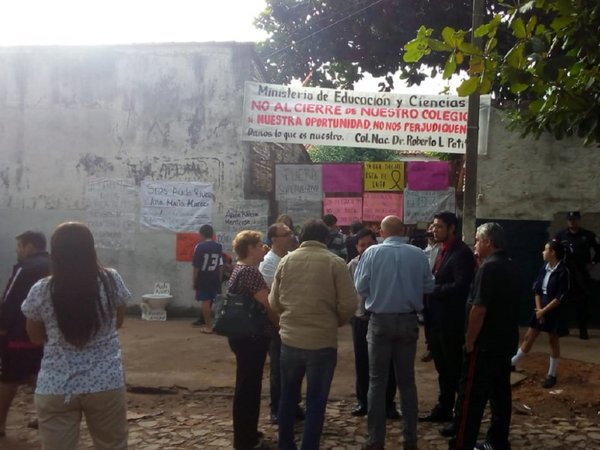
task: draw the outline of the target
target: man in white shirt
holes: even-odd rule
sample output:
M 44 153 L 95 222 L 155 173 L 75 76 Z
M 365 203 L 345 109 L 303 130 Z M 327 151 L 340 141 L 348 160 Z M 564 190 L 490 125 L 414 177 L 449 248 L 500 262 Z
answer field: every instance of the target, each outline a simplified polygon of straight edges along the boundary
M 267 236 L 271 243 L 271 249 L 265 256 L 259 266 L 259 270 L 263 276 L 270 289 L 274 279 L 276 270 L 282 258 L 290 251 L 294 248 L 295 244 L 294 236 L 292 230 L 286 225 L 282 223 L 275 223 L 270 226 L 267 232 Z M 277 423 L 278 408 L 280 396 L 280 357 L 281 341 L 278 333 L 272 338 L 269 350 L 270 366 L 271 423 Z M 302 409 L 298 407 L 297 414 L 298 418 L 303 418 L 304 414 Z

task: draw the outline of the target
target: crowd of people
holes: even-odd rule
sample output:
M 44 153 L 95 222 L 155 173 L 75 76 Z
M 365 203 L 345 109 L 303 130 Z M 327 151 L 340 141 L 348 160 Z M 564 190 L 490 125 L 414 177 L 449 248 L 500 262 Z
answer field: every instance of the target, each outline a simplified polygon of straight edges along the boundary
M 593 233 L 580 227 L 580 213 L 568 213 L 568 226 L 544 246 L 543 264 L 534 284 L 534 313 L 523 341 L 519 346 L 518 316 L 522 295 L 519 269 L 506 253 L 506 236 L 500 224 L 491 222 L 478 226 L 473 251 L 459 238 L 457 216 L 449 211 L 436 214 L 422 242 L 407 243 L 401 218 L 388 215 L 376 229 L 353 222 L 348 237 L 342 234 L 333 215 L 307 221 L 297 231 L 290 216 L 281 215 L 265 234 L 254 230 L 241 230 L 232 241 L 236 262 L 229 261 L 210 224 L 202 225 L 193 258 L 193 287 L 202 315 L 196 323 L 204 334 L 215 332 L 213 304 L 227 279 L 226 292 L 249 299 L 264 318 L 259 328 L 250 334 L 228 336 L 228 343 L 237 363 L 233 404 L 233 446 L 235 450 L 268 449 L 259 428 L 262 381 L 267 354 L 270 360 L 270 421 L 278 426 L 278 448 L 282 450 L 315 450 L 319 448 L 329 393 L 337 362 L 338 329 L 350 322 L 355 353 L 356 403 L 348 414 L 367 417 L 366 450 L 384 450 L 387 419 L 403 419 L 403 449 L 417 450 L 417 429 L 419 420 L 444 424 L 439 433 L 449 438 L 449 449 L 510 450 L 511 394 L 510 373 L 529 351 L 541 331 L 548 333 L 551 353 L 548 373 L 541 386 L 551 389 L 557 382 L 560 337 L 568 333 L 565 309 L 570 301 L 576 305 L 580 339 L 588 339 L 589 265 L 600 261 L 600 244 Z M 49 254 L 43 233 L 28 230 L 16 237 L 17 262 L 3 294 L 0 312 L 0 440 L 5 434 L 6 418 L 20 383 L 34 385 L 37 420 L 29 425 L 39 429 L 43 449 L 76 449 L 83 415 L 96 449 L 127 449 L 126 394 L 118 333 L 131 295 L 117 271 L 99 265 L 91 232 L 83 223 L 67 222 L 58 226 L 51 237 Z M 432 360 L 438 375 L 439 398 L 428 413 L 419 418 L 415 368 L 419 323 L 423 321 L 427 351 L 422 360 Z M 476 442 L 484 411 L 489 402 L 492 418 L 484 441 Z M 304 421 L 302 437 L 295 438 L 296 421 Z M 400 412 L 393 400 L 399 390 Z M 303 408 L 302 383 L 307 380 Z

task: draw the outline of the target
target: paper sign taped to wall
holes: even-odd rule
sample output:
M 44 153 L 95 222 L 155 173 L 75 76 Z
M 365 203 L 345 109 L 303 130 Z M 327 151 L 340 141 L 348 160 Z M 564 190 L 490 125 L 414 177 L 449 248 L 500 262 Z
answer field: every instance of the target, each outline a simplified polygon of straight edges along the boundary
M 269 207 L 267 202 L 262 200 L 247 200 L 243 202 L 235 202 L 227 203 L 220 215 L 223 217 L 223 224 L 217 232 L 218 240 L 226 251 L 232 251 L 232 241 L 239 232 L 245 230 L 252 230 L 266 233 L 268 226 L 268 219 Z
M 193 233 L 176 233 L 176 261 L 193 261 L 193 256 L 194 250 L 199 241 L 199 237 L 198 233 Z
M 323 192 L 328 193 L 358 193 L 362 192 L 362 164 L 322 164 L 322 180 Z
M 445 191 L 414 191 L 408 189 L 404 191 L 404 224 L 415 224 L 419 222 L 431 222 L 436 213 L 444 211 L 456 212 L 456 201 L 454 188 L 450 188 Z
M 304 222 L 311 219 L 320 219 L 322 216 L 322 201 L 305 201 L 283 200 L 278 202 L 278 210 L 279 214 L 287 214 L 292 217 L 296 231 L 299 231 L 299 229 Z
M 444 161 L 435 162 L 411 162 L 407 163 L 407 187 L 412 190 L 430 191 L 439 190 L 447 191 L 449 175 L 448 163 Z
M 337 225 L 342 226 L 350 225 L 354 221 L 359 220 L 360 222 L 362 215 L 362 198 L 358 197 L 328 197 L 323 200 L 323 214 L 333 214 L 337 219 Z
M 186 232 L 197 231 L 202 224 L 212 223 L 213 188 L 211 183 L 191 182 L 160 182 L 142 181 L 140 189 L 140 201 L 141 205 L 140 218 L 141 225 L 147 229 L 156 230 L 168 230 L 178 232 Z
M 363 197 L 363 221 L 370 222 L 380 222 L 385 217 L 389 215 L 395 215 L 401 218 L 403 217 L 403 195 L 400 193 L 365 193 Z
M 404 178 L 404 162 L 364 162 L 364 191 L 403 191 L 405 185 Z
M 323 195 L 322 184 L 322 169 L 321 165 L 303 164 L 276 164 L 276 200 L 297 200 L 320 201 Z

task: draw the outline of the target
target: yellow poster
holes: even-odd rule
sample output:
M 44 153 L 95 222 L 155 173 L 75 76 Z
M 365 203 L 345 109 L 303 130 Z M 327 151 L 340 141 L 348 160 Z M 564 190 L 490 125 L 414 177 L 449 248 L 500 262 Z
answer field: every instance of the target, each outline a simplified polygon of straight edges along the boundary
M 404 162 L 364 162 L 364 191 L 403 191 L 405 186 L 404 167 Z

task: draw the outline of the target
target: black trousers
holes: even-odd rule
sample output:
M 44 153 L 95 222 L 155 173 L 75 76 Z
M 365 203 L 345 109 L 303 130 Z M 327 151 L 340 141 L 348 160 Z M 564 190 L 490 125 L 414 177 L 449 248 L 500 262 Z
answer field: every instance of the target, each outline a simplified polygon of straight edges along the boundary
M 355 385 L 357 402 L 365 407 L 369 406 L 367 397 L 369 385 L 369 359 L 368 354 L 367 333 L 369 320 L 352 317 L 351 322 L 355 359 L 356 384 Z M 394 367 L 391 363 L 386 392 L 386 410 L 389 411 L 395 408 L 394 400 L 397 389 Z
M 512 403 L 510 379 L 511 363 L 511 352 L 489 352 L 481 350 L 476 350 L 472 353 L 464 356 L 460 381 L 459 393 L 456 405 L 455 425 L 457 426 L 457 434 L 450 442 L 449 450 L 456 450 L 473 449 L 477 439 L 485 407 L 488 401 L 490 402 L 491 416 L 491 422 L 486 439 L 492 444 L 494 449 L 505 450 L 510 449 L 508 439 L 510 426 Z
M 250 337 L 248 338 L 229 338 L 229 345 L 236 358 L 236 379 L 233 403 L 233 421 L 234 441 L 233 446 L 235 450 L 250 450 L 258 443 L 258 426 L 261 396 L 263 370 L 270 341 L 270 337 Z
M 464 344 L 464 330 L 460 329 L 449 329 L 429 328 L 428 345 L 433 357 L 433 359 L 438 376 L 439 393 L 437 409 L 443 414 L 451 414 L 454 408 L 461 370 L 463 346 Z
M 581 282 L 582 285 L 572 290 L 570 300 L 569 302 L 575 310 L 575 316 L 579 329 L 580 334 L 587 334 L 588 330 L 589 310 L 589 299 L 592 287 L 592 281 L 589 277 Z
M 281 393 L 281 378 L 280 365 L 281 343 L 281 339 L 278 333 L 275 333 L 271 340 L 268 353 L 270 361 L 270 410 L 272 415 L 277 417 Z M 300 384 L 297 394 L 297 403 L 300 404 L 302 398 L 301 387 Z

